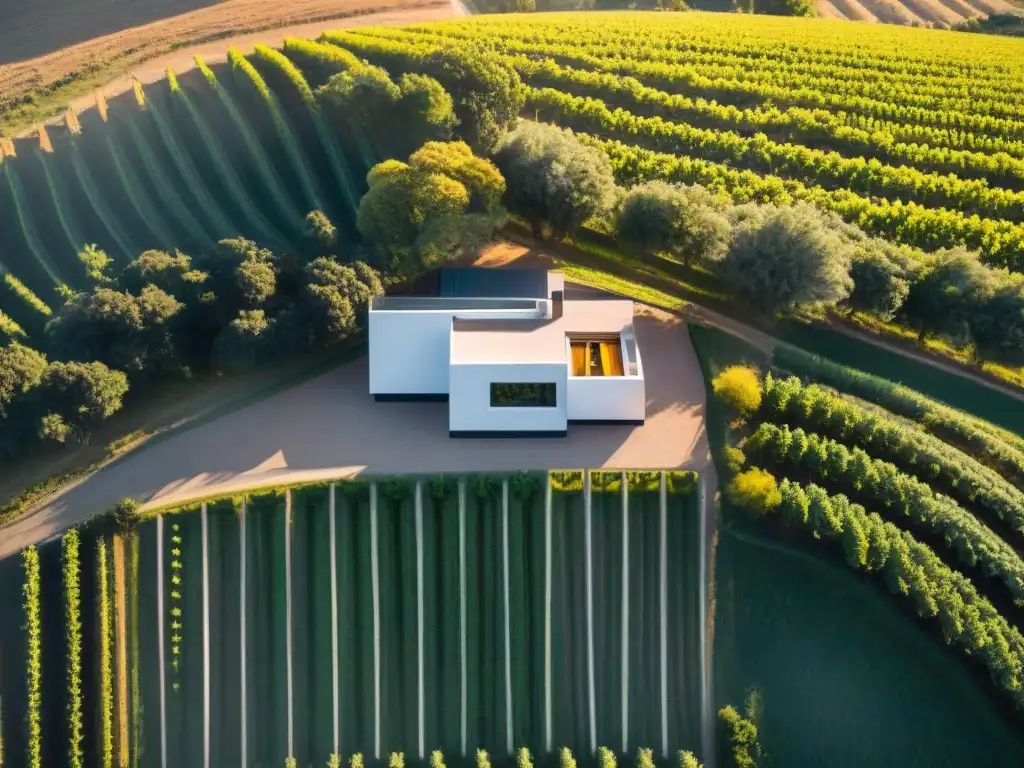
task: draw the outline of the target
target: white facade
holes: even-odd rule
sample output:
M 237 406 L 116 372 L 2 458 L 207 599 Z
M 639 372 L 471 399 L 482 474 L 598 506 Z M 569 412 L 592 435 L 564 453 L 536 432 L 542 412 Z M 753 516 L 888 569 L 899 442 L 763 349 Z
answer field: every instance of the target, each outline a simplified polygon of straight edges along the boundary
M 548 275 L 548 298 L 426 297 L 387 297 L 375 299 L 369 310 L 369 391 L 379 399 L 448 399 L 450 434 L 458 436 L 513 433 L 564 435 L 572 422 L 618 422 L 636 424 L 645 421 L 646 397 L 642 363 L 634 335 L 632 302 L 624 300 L 562 301 L 562 276 Z M 492 384 L 553 384 L 554 405 L 501 405 L 501 398 L 492 399 Z M 618 364 L 580 363 L 582 340 L 601 339 L 607 348 L 609 341 L 621 356 L 622 375 L 608 375 Z M 571 344 L 577 340 L 577 362 L 588 375 L 574 375 Z
M 567 365 L 560 363 L 509 362 L 505 363 L 457 363 L 450 366 L 449 429 L 451 433 L 462 434 L 501 432 L 545 433 L 558 434 L 567 431 L 568 414 Z M 496 407 L 491 404 L 491 383 L 555 383 L 555 407 Z

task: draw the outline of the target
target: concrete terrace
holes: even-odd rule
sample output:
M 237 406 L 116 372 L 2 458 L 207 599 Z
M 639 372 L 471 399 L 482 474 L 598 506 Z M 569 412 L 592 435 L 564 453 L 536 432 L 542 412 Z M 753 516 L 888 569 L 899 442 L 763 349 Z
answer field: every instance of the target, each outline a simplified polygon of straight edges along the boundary
M 566 438 L 449 439 L 447 403 L 375 403 L 367 391 L 367 361 L 365 357 L 262 401 L 134 452 L 60 494 L 43 508 L 0 529 L 0 558 L 49 537 L 128 497 L 146 499 L 149 507 L 270 485 L 332 479 L 363 474 L 427 474 L 562 468 L 705 468 L 709 449 L 704 426 L 705 395 L 701 374 L 684 322 L 672 315 L 637 304 L 635 324 L 647 381 L 647 414 L 644 426 L 574 426 Z

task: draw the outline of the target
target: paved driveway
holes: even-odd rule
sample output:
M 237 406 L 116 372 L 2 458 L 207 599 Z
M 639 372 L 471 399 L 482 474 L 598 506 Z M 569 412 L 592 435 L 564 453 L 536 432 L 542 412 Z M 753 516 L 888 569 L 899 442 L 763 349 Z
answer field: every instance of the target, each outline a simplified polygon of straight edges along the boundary
M 636 327 L 647 380 L 647 418 L 644 426 L 571 426 L 566 438 L 530 439 L 449 439 L 446 403 L 376 403 L 367 393 L 367 361 L 365 357 L 265 400 L 132 453 L 71 488 L 34 513 L 0 530 L 0 557 L 48 537 L 128 497 L 147 499 L 149 504 L 164 504 L 254 487 L 374 473 L 447 473 L 562 468 L 704 468 L 709 451 L 704 426 L 705 388 L 684 322 L 674 316 L 638 305 Z

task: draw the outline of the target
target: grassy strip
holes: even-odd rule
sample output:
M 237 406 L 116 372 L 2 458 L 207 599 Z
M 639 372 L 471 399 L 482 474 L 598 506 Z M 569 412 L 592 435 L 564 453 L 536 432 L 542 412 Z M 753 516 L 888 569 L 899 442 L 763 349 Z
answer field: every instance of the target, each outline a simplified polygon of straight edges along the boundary
M 27 768 L 42 768 L 42 679 L 41 658 L 42 654 L 41 637 L 41 581 L 39 553 L 33 545 L 23 551 L 23 565 L 25 577 L 23 588 L 27 658 L 26 668 L 28 695 L 28 705 L 26 715 L 28 734 Z
M 84 759 L 82 743 L 84 736 L 83 716 L 82 649 L 82 627 L 80 581 L 80 537 L 78 531 L 72 530 L 65 534 L 62 540 L 63 569 L 66 605 L 67 669 L 67 693 L 69 702 L 68 723 L 69 748 L 67 765 L 71 768 L 84 768 Z
M 1024 693 L 1019 682 L 1024 671 L 1024 638 L 975 588 L 969 579 L 949 567 L 928 547 L 876 514 L 869 514 L 859 505 L 850 503 L 844 496 L 831 496 L 816 485 L 802 486 L 785 480 L 775 492 L 775 498 L 767 504 L 766 513 L 778 515 L 786 526 L 801 533 L 809 545 L 826 544 L 841 552 L 850 568 L 883 577 L 890 591 L 910 600 L 919 616 L 938 620 L 945 641 L 984 666 L 999 689 L 1019 707 L 1024 701 Z
M 689 304 L 686 301 L 661 291 L 633 281 L 622 278 L 591 268 L 568 262 L 561 259 L 555 259 L 555 264 L 564 274 L 567 279 L 574 282 L 629 297 L 652 306 L 671 311 L 679 311 Z

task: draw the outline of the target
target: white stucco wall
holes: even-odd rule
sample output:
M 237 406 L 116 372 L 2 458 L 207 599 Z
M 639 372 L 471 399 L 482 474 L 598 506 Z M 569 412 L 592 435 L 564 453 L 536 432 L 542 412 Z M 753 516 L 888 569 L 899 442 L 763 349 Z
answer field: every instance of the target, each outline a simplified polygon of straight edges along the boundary
M 522 319 L 527 320 L 543 316 L 545 312 L 534 309 L 511 310 L 454 309 L 406 310 L 388 310 L 370 309 L 368 324 L 369 352 L 370 365 L 369 382 L 370 394 L 434 395 L 448 393 L 450 350 L 450 337 L 453 318 L 508 320 Z M 550 309 L 543 301 L 539 305 L 550 314 Z
M 453 313 L 440 311 L 426 312 L 394 311 L 390 312 L 370 311 L 368 323 L 369 349 L 369 385 L 371 394 L 443 394 L 448 392 L 449 339 Z
M 526 432 L 564 432 L 567 427 L 567 380 L 568 368 L 565 363 L 460 363 L 450 366 L 449 429 L 453 432 L 521 431 Z M 491 382 L 506 383 L 534 382 L 539 383 L 553 382 L 556 386 L 556 407 L 490 407 L 490 386 Z
M 640 377 L 567 377 L 568 403 L 567 417 L 571 421 L 641 421 L 645 420 L 646 400 L 644 379 Z

